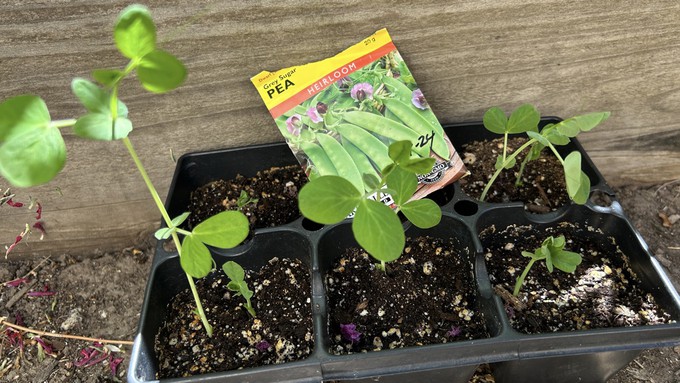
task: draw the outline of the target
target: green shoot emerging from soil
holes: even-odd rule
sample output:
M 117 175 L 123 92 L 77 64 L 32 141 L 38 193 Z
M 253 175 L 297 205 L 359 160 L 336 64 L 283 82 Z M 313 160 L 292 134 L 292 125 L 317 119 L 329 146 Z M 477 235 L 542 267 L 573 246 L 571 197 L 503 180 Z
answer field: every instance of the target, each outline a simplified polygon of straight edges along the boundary
M 514 296 L 518 296 L 519 292 L 524 281 L 531 268 L 535 262 L 543 260 L 546 262 L 546 267 L 551 274 L 554 268 L 556 268 L 567 273 L 574 273 L 578 265 L 582 262 L 582 258 L 581 254 L 564 250 L 566 242 L 564 236 L 560 235 L 559 237 L 555 238 L 551 236 L 544 240 L 540 248 L 536 249 L 533 253 L 522 250 L 522 256 L 530 258 L 530 260 L 523 272 L 517 279 L 513 293 Z
M 142 86 L 151 93 L 163 93 L 173 90 L 183 83 L 186 77 L 186 67 L 173 55 L 156 47 L 156 27 L 147 8 L 140 5 L 131 5 L 121 12 L 114 28 L 114 39 L 119 52 L 129 60 L 124 69 L 97 69 L 92 72 L 92 76 L 99 85 L 82 78 L 74 78 L 71 84 L 72 91 L 88 112 L 76 119 L 52 120 L 45 102 L 39 97 L 32 95 L 21 95 L 6 100 L 0 104 L 0 174 L 12 184 L 19 187 L 30 187 L 48 182 L 60 172 L 66 161 L 66 147 L 60 130 L 71 126 L 75 135 L 89 139 L 106 141 L 121 140 L 131 156 L 167 226 L 155 233 L 158 239 L 173 238 L 197 306 L 197 311 L 208 334 L 213 334 L 204 312 L 193 279 L 205 277 L 215 264 L 206 245 L 227 248 L 236 246 L 246 238 L 249 230 L 248 221 L 242 213 L 233 211 L 220 213 L 199 224 L 191 232 L 178 228 L 188 216 L 188 212 L 171 219 L 128 137 L 134 126 L 128 118 L 128 109 L 118 97 L 121 81 L 135 72 Z M 177 234 L 183 234 L 185 238 L 181 244 Z
M 252 317 L 255 318 L 256 314 L 252 306 L 250 298 L 253 296 L 253 292 L 248 286 L 244 279 L 245 275 L 244 269 L 237 263 L 233 261 L 229 261 L 222 265 L 223 270 L 230 280 L 227 286 L 229 290 L 237 293 L 235 294 L 243 296 L 246 301 L 245 307 Z
M 242 210 L 243 208 L 249 204 L 251 204 L 256 205 L 259 200 L 258 198 L 251 198 L 248 194 L 248 193 L 243 190 L 242 190 L 236 202 L 238 210 Z
M 427 199 L 409 201 L 417 189 L 418 182 L 416 174 L 422 174 L 430 171 L 434 163 L 434 158 L 410 158 L 411 141 L 397 141 L 389 146 L 389 156 L 392 162 L 383 169 L 379 178 L 372 174 L 363 174 L 363 181 L 369 190 L 365 192 L 359 190 L 347 179 L 337 176 L 322 176 L 312 180 L 302 188 L 299 194 L 299 207 L 303 215 L 313 221 L 323 224 L 333 224 L 341 221 L 355 210 L 355 214 L 352 224 L 352 231 L 359 245 L 380 262 L 379 267 L 384 270 L 385 264 L 398 258 L 405 247 L 405 234 L 400 220 L 396 213 L 401 211 L 407 219 L 419 228 L 429 228 L 438 224 L 441 218 L 441 211 L 438 205 L 431 200 Z M 391 195 L 397 207 L 393 210 L 380 201 L 385 194 Z M 378 200 L 369 199 L 373 196 Z
M 491 108 L 484 114 L 483 121 L 485 128 L 492 132 L 504 135 L 503 153 L 497 158 L 495 166 L 496 170 L 482 192 L 480 200 L 484 201 L 493 183 L 503 170 L 513 168 L 516 163 L 516 157 L 527 148 L 529 152 L 522 161 L 515 185 L 520 185 L 523 171 L 527 161 L 538 159 L 543 148 L 548 147 L 563 166 L 568 194 L 570 199 L 577 204 L 583 204 L 587 201 L 590 191 L 590 179 L 581 169 L 581 154 L 577 151 L 572 152 L 564 158 L 559 154 L 555 146 L 565 145 L 570 142 L 570 138 L 575 137 L 581 132 L 590 131 L 609 117 L 610 112 L 599 112 L 573 117 L 562 121 L 556 124 L 548 124 L 539 132 L 538 126 L 541 116 L 533 105 L 525 104 L 513 111 L 508 119 L 502 109 L 495 107 Z M 507 154 L 507 149 L 508 134 L 526 133 L 530 139 L 511 154 Z

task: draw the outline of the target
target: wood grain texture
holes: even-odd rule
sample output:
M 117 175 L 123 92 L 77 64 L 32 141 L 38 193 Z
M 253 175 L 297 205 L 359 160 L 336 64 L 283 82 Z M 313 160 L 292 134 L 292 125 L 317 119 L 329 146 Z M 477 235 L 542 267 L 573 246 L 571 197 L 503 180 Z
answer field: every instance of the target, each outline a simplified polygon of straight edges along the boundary
M 282 140 L 249 78 L 262 70 L 274 70 L 329 57 L 386 26 L 438 116 L 443 122 L 478 121 L 485 109 L 498 104 L 508 110 L 526 102 L 535 103 L 543 114 L 566 117 L 590 111 L 609 110 L 613 115 L 602 127 L 581 136 L 581 141 L 610 184 L 657 183 L 680 178 L 680 4 L 675 0 L 626 1 L 496 0 L 394 2 L 384 1 L 335 3 L 316 1 L 227 1 L 147 0 L 158 26 L 160 45 L 186 62 L 190 75 L 184 87 L 167 95 L 148 95 L 131 79 L 122 90 L 121 97 L 127 104 L 136 129 L 130 136 L 162 197 L 166 194 L 174 168 L 170 153 L 177 155 L 187 152 Z M 36 93 L 45 99 L 54 118 L 70 118 L 83 112 L 68 89 L 74 76 L 89 77 L 90 69 L 125 66 L 110 37 L 115 18 L 127 1 L 54 0 L 48 2 L 12 0 L 0 2 L 0 99 L 23 93 Z M 14 256 L 110 249 L 129 245 L 141 235 L 149 235 L 160 219 L 122 144 L 84 141 L 66 131 L 68 162 L 62 174 L 50 184 L 17 192 L 18 201 L 36 197 L 43 203 L 48 234 L 42 242 L 34 234 L 25 245 L 19 246 Z M 0 244 L 9 244 L 32 215 L 25 209 L 12 209 L 0 207 Z

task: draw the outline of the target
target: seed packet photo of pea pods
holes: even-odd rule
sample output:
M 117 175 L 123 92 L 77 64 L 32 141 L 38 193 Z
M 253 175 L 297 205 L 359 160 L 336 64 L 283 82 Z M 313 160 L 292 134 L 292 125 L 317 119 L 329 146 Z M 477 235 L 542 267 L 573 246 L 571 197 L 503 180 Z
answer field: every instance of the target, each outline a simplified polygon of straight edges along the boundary
M 411 157 L 434 157 L 435 163 L 430 173 L 418 175 L 418 189 L 411 199 L 419 199 L 453 182 L 467 173 L 466 169 L 392 41 L 386 29 L 382 29 L 366 39 L 331 58 L 316 62 L 272 72 L 263 71 L 251 79 L 288 144 L 310 179 L 326 175 L 336 175 L 346 178 L 361 192 L 372 189 L 364 183 L 368 175 L 378 176 L 392 162 L 387 148 L 395 141 L 409 140 L 412 144 Z

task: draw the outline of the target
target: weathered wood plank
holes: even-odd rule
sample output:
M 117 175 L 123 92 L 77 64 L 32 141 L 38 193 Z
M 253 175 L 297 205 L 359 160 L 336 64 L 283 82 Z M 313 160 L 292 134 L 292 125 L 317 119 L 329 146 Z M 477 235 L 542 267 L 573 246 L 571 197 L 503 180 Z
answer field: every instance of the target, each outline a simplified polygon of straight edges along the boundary
M 166 95 L 147 95 L 132 80 L 121 92 L 137 129 L 130 135 L 162 196 L 166 193 L 174 167 L 170 154 L 280 140 L 279 134 L 248 78 L 264 69 L 272 70 L 328 57 L 383 27 L 387 27 L 436 113 L 445 122 L 479 120 L 484 110 L 496 104 L 509 110 L 526 101 L 536 104 L 544 115 L 568 116 L 594 110 L 612 110 L 612 118 L 599 128 L 582 136 L 582 143 L 611 184 L 663 182 L 680 177 L 680 49 L 676 34 L 680 27 L 680 3 L 674 0 L 629 1 L 457 1 L 445 3 L 433 0 L 402 5 L 382 0 L 367 3 L 355 1 L 340 4 L 319 1 L 255 2 L 218 1 L 146 1 L 158 23 L 161 45 L 186 61 L 190 74 L 185 87 Z M 111 41 L 113 19 L 128 2 L 108 1 L 62 0 L 49 2 L 17 1 L 0 3 L 0 100 L 21 93 L 38 93 L 48 102 L 54 118 L 69 118 L 82 112 L 68 89 L 72 76 L 88 77 L 91 68 L 124 66 Z M 32 236 L 28 246 L 20 246 L 15 256 L 64 252 L 68 249 L 85 252 L 95 246 L 105 250 L 128 245 L 142 232 L 148 233 L 160 220 L 121 143 L 86 142 L 67 132 L 68 163 L 63 173 L 51 184 L 27 190 L 16 190 L 19 199 L 38 198 L 46 208 L 44 217 L 49 233 L 43 242 Z M 0 212 L 0 244 L 9 244 L 30 215 L 27 211 L 1 207 Z

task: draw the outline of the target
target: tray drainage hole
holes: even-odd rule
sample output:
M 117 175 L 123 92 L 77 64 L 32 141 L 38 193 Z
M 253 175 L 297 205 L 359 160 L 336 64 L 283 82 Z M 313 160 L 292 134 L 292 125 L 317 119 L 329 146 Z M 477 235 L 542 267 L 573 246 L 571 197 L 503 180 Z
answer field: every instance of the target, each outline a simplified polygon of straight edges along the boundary
M 454 204 L 454 211 L 460 215 L 465 216 L 472 216 L 478 212 L 478 205 L 474 202 L 467 200 L 462 200 Z
M 302 223 L 301 223 L 303 228 L 309 231 L 315 231 L 319 230 L 325 226 L 322 224 L 317 223 L 306 218 L 303 218 Z

